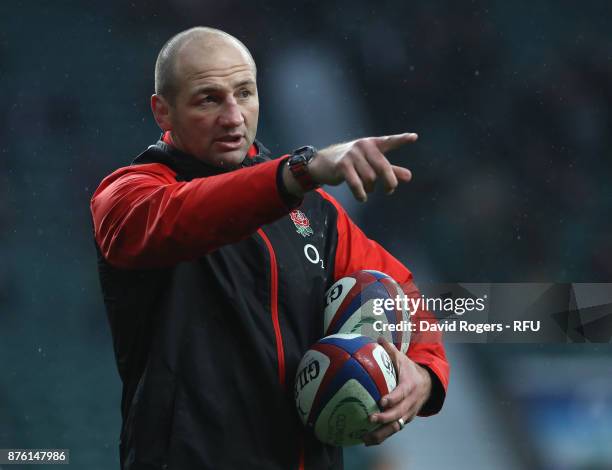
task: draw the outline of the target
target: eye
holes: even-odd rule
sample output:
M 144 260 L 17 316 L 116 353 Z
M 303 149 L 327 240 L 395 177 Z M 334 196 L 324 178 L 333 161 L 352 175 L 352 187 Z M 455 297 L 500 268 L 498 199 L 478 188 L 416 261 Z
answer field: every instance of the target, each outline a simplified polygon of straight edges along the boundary
M 204 97 L 200 100 L 200 104 L 204 105 L 212 103 L 214 103 L 217 101 L 216 97 L 212 96 L 209 95 Z
M 249 98 L 252 94 L 253 93 L 249 90 L 247 89 L 243 89 L 239 91 L 239 97 L 244 99 Z

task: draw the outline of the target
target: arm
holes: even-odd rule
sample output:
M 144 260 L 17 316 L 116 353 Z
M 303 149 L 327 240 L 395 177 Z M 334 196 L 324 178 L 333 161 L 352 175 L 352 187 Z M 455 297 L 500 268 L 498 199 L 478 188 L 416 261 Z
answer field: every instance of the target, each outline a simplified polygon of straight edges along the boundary
M 372 192 L 377 181 L 381 181 L 385 188 L 387 194 L 392 194 L 400 182 L 409 182 L 412 177 L 411 171 L 406 168 L 390 164 L 384 154 L 390 151 L 417 140 L 417 134 L 411 133 L 404 133 L 395 135 L 363 138 L 344 143 L 335 144 L 317 152 L 316 156 L 308 166 L 308 172 L 314 182 L 320 184 L 337 185 L 345 182 L 357 200 L 361 202 L 367 201 L 367 194 Z M 289 193 L 301 198 L 304 193 L 299 183 L 294 178 L 286 167 L 282 173 L 283 184 Z
M 291 209 L 280 194 L 277 183 L 280 166 L 286 159 L 280 159 L 231 172 L 185 182 L 177 182 L 173 171 L 161 164 L 149 164 L 126 167 L 118 170 L 104 179 L 92 197 L 90 206 L 93 218 L 95 237 L 105 259 L 114 266 L 125 268 L 145 268 L 171 265 L 181 261 L 199 257 L 223 245 L 236 242 L 247 237 L 264 224 L 269 223 L 287 214 Z
M 236 242 L 249 236 L 261 226 L 285 215 L 299 203 L 304 193 L 283 162 L 284 158 L 252 167 L 188 182 L 176 182 L 174 173 L 164 165 L 153 164 L 122 168 L 104 179 L 92 197 L 91 206 L 96 241 L 105 259 L 114 266 L 125 268 L 142 268 L 168 266 L 184 260 L 197 258 L 225 244 Z M 400 181 L 410 181 L 411 174 L 409 170 L 389 164 L 382 153 L 416 140 L 416 134 L 401 134 L 394 136 L 366 138 L 331 146 L 321 151 L 311 168 L 312 176 L 317 183 L 337 185 L 345 181 L 359 200 L 366 200 L 366 192 L 371 192 L 378 175 L 391 193 Z

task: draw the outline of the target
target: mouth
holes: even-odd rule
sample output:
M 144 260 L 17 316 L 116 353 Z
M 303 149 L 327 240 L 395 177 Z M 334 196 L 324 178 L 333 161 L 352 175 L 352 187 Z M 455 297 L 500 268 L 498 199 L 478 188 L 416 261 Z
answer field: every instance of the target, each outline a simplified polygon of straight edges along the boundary
M 228 134 L 218 138 L 214 140 L 214 144 L 219 148 L 226 151 L 239 149 L 242 146 L 244 137 L 242 134 Z

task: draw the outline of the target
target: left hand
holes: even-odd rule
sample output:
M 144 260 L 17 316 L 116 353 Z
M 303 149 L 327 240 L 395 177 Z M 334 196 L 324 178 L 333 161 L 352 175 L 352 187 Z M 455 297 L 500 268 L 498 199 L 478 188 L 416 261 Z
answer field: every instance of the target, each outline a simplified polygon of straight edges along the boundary
M 380 427 L 364 436 L 363 440 L 366 446 L 377 445 L 381 443 L 390 436 L 400 430 L 399 418 L 403 418 L 405 423 L 410 423 L 430 396 L 432 384 L 430 376 L 426 369 L 416 363 L 403 354 L 391 343 L 380 337 L 377 342 L 386 349 L 395 367 L 398 379 L 398 384 L 392 392 L 382 397 L 380 401 L 380 406 L 383 411 L 370 415 L 370 423 L 381 423 Z

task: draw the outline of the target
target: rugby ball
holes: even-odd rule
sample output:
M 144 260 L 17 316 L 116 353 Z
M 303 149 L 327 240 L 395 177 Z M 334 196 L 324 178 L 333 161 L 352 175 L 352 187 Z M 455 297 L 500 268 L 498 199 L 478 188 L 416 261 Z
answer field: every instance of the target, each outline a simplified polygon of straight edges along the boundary
M 386 274 L 375 270 L 363 270 L 351 274 L 338 280 L 328 290 L 325 295 L 324 326 L 324 336 L 339 333 L 358 334 L 368 336 L 374 339 L 382 336 L 397 347 L 403 353 L 407 353 L 410 341 L 410 314 L 403 301 L 405 297 L 402 288 L 393 278 Z M 384 308 L 387 300 L 387 307 L 393 302 L 393 308 Z
M 349 446 L 363 443 L 362 438 L 365 434 L 377 428 L 377 424 L 370 423 L 368 418 L 372 413 L 381 411 L 378 404 L 381 398 L 392 391 L 396 386 L 397 382 L 395 367 L 385 349 L 369 337 L 353 334 L 337 334 L 323 338 L 313 345 L 304 355 L 298 367 L 294 387 L 294 394 L 298 413 L 305 426 L 313 431 L 316 437 L 322 442 L 336 446 Z

